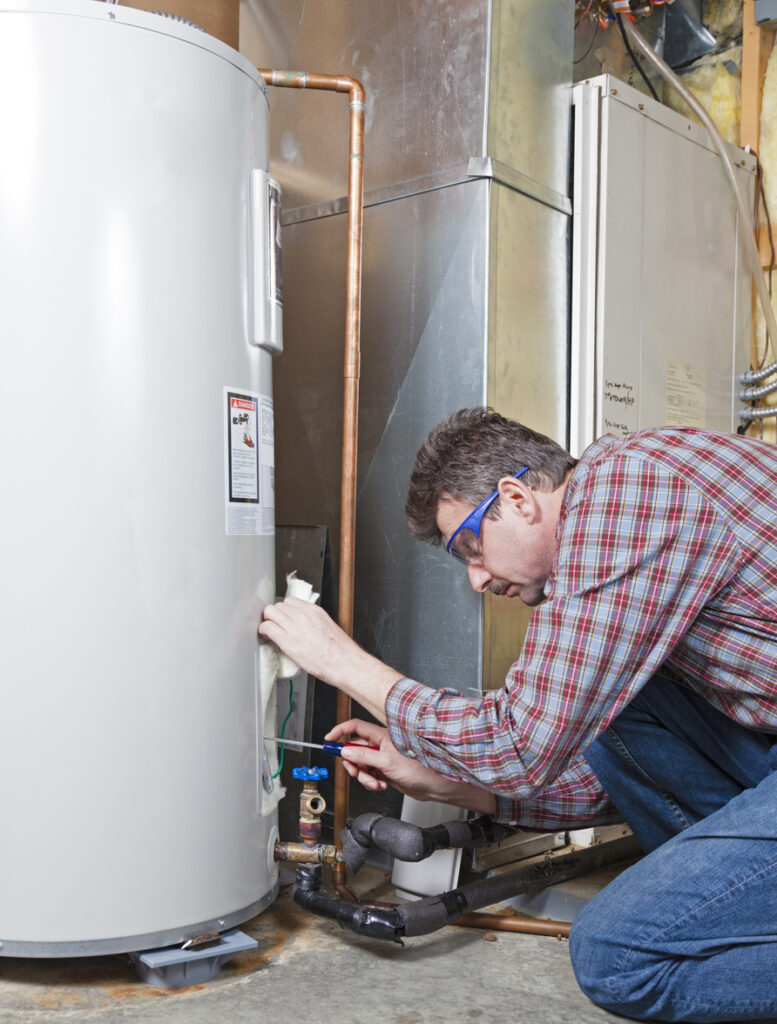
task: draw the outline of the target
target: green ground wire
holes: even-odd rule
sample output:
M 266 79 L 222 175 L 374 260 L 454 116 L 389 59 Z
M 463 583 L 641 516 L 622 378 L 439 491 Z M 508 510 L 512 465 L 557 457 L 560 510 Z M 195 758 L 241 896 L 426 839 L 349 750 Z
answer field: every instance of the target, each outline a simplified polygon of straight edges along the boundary
M 283 743 L 286 726 L 293 709 L 293 684 L 291 679 L 289 679 L 289 709 L 282 724 L 280 732 L 280 753 L 278 770 L 272 776 L 273 780 L 280 775 L 283 765 L 285 745 Z

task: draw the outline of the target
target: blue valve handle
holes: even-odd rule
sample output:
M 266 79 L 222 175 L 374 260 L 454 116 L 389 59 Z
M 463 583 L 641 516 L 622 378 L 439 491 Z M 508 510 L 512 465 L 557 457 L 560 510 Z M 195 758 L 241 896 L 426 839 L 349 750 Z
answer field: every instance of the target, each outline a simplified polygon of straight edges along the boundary
M 329 773 L 327 768 L 319 767 L 297 767 L 292 770 L 292 775 L 294 779 L 305 781 L 316 781 L 328 778 Z

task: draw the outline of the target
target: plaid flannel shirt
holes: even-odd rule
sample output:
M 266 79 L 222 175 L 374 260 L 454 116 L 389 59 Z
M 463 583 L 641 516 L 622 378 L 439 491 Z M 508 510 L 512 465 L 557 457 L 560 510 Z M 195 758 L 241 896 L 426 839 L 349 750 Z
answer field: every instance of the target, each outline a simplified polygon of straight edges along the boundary
M 385 703 L 390 732 L 396 747 L 442 774 L 486 788 L 497 794 L 497 820 L 532 828 L 554 828 L 608 820 L 614 810 L 583 757 L 585 750 L 662 666 L 720 710 L 747 727 L 777 733 L 777 447 L 752 439 L 689 429 L 640 431 L 622 440 L 607 435 L 587 449 L 568 481 L 557 529 L 557 555 L 546 588 L 546 602 L 534 611 L 521 655 L 511 668 L 504 688 L 472 701 L 452 689 L 434 690 L 406 678 L 394 685 Z

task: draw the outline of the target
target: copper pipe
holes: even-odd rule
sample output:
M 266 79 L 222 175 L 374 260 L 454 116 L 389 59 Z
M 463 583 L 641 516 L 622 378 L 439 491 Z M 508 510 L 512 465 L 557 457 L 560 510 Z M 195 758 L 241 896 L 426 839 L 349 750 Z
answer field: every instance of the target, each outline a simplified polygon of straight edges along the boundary
M 349 76 L 336 76 L 302 72 L 258 69 L 266 84 L 270 86 L 324 90 L 348 93 L 350 117 L 347 234 L 347 263 L 343 419 L 338 624 L 350 637 L 353 633 L 354 569 L 360 354 L 361 280 L 362 250 L 364 137 L 366 105 L 364 88 L 358 80 Z M 345 825 L 349 807 L 349 778 L 341 762 L 337 760 L 335 766 L 334 832 L 336 845 L 341 848 L 339 836 Z M 351 701 L 347 695 L 338 691 L 336 708 L 337 720 L 341 722 L 351 717 Z M 339 862 L 333 869 L 338 890 L 346 881 L 346 866 Z
M 460 916 L 453 924 L 461 926 L 493 930 L 500 930 L 568 938 L 570 933 L 571 925 L 567 922 L 507 916 L 497 914 L 479 913 L 471 913 Z

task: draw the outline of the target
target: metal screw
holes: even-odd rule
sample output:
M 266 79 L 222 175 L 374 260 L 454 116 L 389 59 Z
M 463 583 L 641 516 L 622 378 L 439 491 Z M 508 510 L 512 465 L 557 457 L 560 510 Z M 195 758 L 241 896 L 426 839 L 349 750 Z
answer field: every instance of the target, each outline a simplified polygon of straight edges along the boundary
M 226 921 L 223 919 L 219 919 L 218 924 L 220 928 L 222 928 L 226 927 Z
M 639 104 L 639 109 L 642 110 L 646 109 L 645 108 L 645 105 L 642 103 Z
M 615 96 L 617 95 L 617 89 L 613 88 L 612 91 L 612 95 Z

